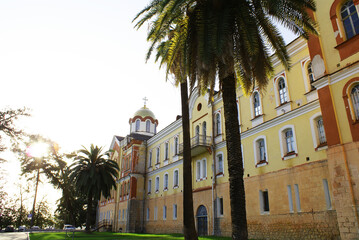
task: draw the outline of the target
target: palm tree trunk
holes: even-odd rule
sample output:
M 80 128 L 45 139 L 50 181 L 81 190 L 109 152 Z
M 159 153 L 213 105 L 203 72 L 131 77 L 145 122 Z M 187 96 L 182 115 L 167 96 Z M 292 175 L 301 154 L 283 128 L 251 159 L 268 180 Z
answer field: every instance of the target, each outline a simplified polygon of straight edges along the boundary
M 86 227 L 85 231 L 88 233 L 92 232 L 91 231 L 90 224 L 91 226 L 92 208 L 93 203 L 92 205 L 93 198 L 92 200 L 92 195 L 93 194 L 89 193 L 88 198 L 88 204 L 86 216 Z
M 192 174 L 191 155 L 190 136 L 189 119 L 188 96 L 187 81 L 184 81 L 180 84 L 181 88 L 181 94 L 182 116 L 183 140 L 183 194 L 183 214 L 184 232 L 184 236 L 186 240 L 198 240 L 197 234 L 195 228 L 194 216 L 193 205 L 192 182 Z
M 236 82 L 235 75 L 231 74 L 222 80 L 223 102 L 224 110 L 227 153 L 230 190 L 230 200 L 232 224 L 232 239 L 248 239 L 247 223 L 246 216 L 245 194 L 243 176 L 243 162 L 241 148 L 241 139 L 239 130 L 238 113 L 236 102 Z

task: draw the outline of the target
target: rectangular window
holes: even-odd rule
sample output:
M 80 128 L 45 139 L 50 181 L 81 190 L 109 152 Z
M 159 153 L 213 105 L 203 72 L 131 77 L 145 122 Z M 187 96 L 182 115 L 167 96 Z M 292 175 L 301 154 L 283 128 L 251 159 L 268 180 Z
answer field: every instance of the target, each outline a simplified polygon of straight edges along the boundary
M 119 210 L 118 215 L 118 219 L 120 222 L 121 218 L 121 210 Z
M 147 208 L 146 214 L 146 218 L 148 222 L 150 216 L 150 212 L 149 208 Z
M 217 204 L 218 212 L 217 210 L 218 216 L 223 216 L 224 213 L 223 208 L 223 197 L 219 198 L 217 198 Z
M 157 207 L 155 207 L 154 210 L 154 220 L 157 220 Z
M 331 199 L 330 196 L 329 187 L 327 179 L 323 179 L 323 184 L 325 197 L 327 208 L 328 210 L 332 209 Z
M 148 181 L 148 193 L 151 193 L 151 188 L 152 182 L 150 178 Z
M 260 189 L 259 193 L 260 201 L 260 210 L 262 214 L 265 213 L 269 213 L 269 203 L 268 190 L 261 191 Z
M 179 142 L 178 137 L 175 137 L 174 140 L 174 149 L 175 147 L 174 151 L 175 155 L 178 155 L 178 151 L 179 147 L 178 148 Z
M 177 219 L 177 204 L 174 204 L 173 207 L 173 219 Z
M 217 155 L 218 164 L 217 168 L 218 166 L 218 170 L 217 174 L 223 173 L 223 156 L 224 155 L 221 154 Z
M 166 161 L 169 157 L 169 144 L 167 141 L 165 144 L 165 159 Z
M 288 185 L 287 188 L 288 195 L 289 207 L 290 212 L 294 212 L 293 205 L 292 192 L 291 185 Z
M 159 146 L 156 150 L 156 163 L 157 165 L 160 161 L 160 148 Z
M 197 172 L 196 176 L 197 174 L 196 178 L 198 181 L 201 177 L 201 165 L 200 161 L 197 161 L 197 164 L 196 171 L 197 169 L 196 174 Z
M 149 154 L 149 167 L 153 166 L 152 165 L 152 151 L 150 151 Z
M 167 207 L 165 206 L 163 206 L 163 220 L 166 220 L 167 216 Z
M 125 218 L 125 210 L 123 208 L 122 213 L 122 220 L 126 219 Z
M 178 170 L 175 170 L 174 173 L 174 187 L 178 187 L 179 183 L 179 177 Z
M 207 177 L 207 168 L 206 161 L 204 158 L 202 161 L 202 177 L 203 179 Z
M 294 188 L 296 201 L 297 212 L 300 212 L 301 210 L 301 205 L 300 200 L 299 189 L 298 184 L 294 184 Z

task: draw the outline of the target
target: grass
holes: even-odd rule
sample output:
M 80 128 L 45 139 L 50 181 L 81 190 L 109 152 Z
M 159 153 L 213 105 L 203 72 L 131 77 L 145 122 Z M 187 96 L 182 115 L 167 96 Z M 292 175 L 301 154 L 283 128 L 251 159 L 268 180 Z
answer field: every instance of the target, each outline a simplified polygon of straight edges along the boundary
M 125 233 L 121 233 L 97 232 L 89 234 L 82 232 L 75 232 L 74 235 L 71 233 L 66 234 L 65 232 L 48 232 L 46 233 L 29 233 L 30 240 L 73 240 L 71 239 L 78 240 L 126 240 L 130 240 L 135 239 L 133 240 L 152 239 L 167 240 L 184 239 L 183 234 L 147 234 Z M 228 237 L 221 237 L 207 236 L 205 237 L 199 237 L 200 240 L 228 240 L 232 238 Z

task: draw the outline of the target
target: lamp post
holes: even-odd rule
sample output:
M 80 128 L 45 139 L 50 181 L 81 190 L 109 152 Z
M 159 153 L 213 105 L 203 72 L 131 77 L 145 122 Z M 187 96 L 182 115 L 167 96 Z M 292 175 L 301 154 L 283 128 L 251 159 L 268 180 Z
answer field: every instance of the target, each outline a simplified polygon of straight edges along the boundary
M 26 151 L 27 156 L 32 157 L 33 157 L 35 161 L 43 161 L 43 159 L 47 152 L 49 147 L 48 144 L 42 142 L 38 142 L 31 145 L 27 148 L 27 153 Z M 38 186 L 40 175 L 40 167 L 38 163 L 37 165 L 37 173 L 36 182 L 35 193 L 32 211 L 30 226 L 31 229 L 34 224 L 34 219 L 36 200 L 37 196 Z

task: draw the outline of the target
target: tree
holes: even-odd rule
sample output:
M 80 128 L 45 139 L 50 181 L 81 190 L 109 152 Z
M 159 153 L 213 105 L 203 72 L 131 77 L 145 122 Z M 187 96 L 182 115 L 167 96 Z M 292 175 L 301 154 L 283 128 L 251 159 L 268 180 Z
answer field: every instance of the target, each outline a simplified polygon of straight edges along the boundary
M 7 137 L 9 137 L 11 141 L 15 142 L 14 143 L 22 137 L 24 133 L 21 129 L 16 128 L 15 123 L 16 120 L 21 116 L 30 116 L 29 112 L 28 114 L 28 109 L 24 108 L 21 108 L 17 109 L 7 109 L 3 111 L 0 111 L 0 152 L 6 150 L 6 145 L 2 144 L 2 140 Z
M 77 190 L 86 195 L 87 199 L 86 231 L 90 233 L 90 229 L 93 201 L 99 201 L 101 194 L 106 198 L 110 196 L 111 189 L 116 189 L 116 179 L 118 176 L 119 167 L 117 162 L 109 159 L 110 151 L 102 152 L 102 147 L 94 146 L 92 143 L 89 151 L 85 147 L 79 151 L 79 154 L 75 158 L 75 162 L 70 167 L 70 179 L 74 182 L 76 190 Z
M 290 66 L 289 59 L 284 41 L 273 20 L 278 21 L 294 32 L 308 39 L 308 33 L 316 33 L 315 26 L 307 11 L 315 11 L 315 0 L 248 0 L 244 1 L 232 0 L 154 0 L 137 16 L 143 16 L 135 26 L 139 27 L 153 18 L 149 32 L 148 38 L 152 43 L 148 54 L 162 44 L 164 39 L 172 39 L 172 47 L 168 49 L 172 59 L 168 64 L 174 64 L 178 53 L 182 55 L 182 70 L 189 79 L 192 86 L 196 84 L 201 92 L 205 92 L 209 86 L 212 99 L 216 79 L 220 80 L 219 85 L 223 100 L 230 189 L 230 199 L 233 239 L 248 239 L 246 215 L 241 146 L 241 139 L 238 126 L 238 114 L 236 102 L 236 88 L 239 83 L 248 94 L 257 85 L 261 88 L 265 87 L 273 70 L 271 59 L 271 50 L 275 50 L 275 54 L 288 70 Z M 169 29 L 175 30 L 171 34 L 176 37 L 171 38 Z

